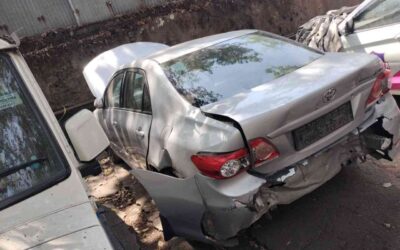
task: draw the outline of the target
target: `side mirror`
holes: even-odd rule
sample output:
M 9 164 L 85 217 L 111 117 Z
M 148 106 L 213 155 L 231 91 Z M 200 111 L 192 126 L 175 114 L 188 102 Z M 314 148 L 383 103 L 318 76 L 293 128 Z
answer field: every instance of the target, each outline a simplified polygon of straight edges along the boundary
M 65 123 L 65 127 L 66 131 L 75 150 L 78 156 L 80 161 L 84 162 L 88 162 L 96 158 L 100 154 L 108 147 L 110 143 L 104 131 L 97 120 L 92 112 L 88 110 L 84 109 L 73 116 Z
M 104 108 L 103 98 L 96 98 L 94 102 L 94 107 L 96 108 L 100 108 L 98 109 Z

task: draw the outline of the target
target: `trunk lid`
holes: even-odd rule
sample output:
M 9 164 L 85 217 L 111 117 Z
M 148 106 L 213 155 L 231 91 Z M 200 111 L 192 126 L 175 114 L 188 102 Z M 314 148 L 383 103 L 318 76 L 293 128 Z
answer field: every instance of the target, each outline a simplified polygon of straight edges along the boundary
M 318 117 L 335 109 L 347 102 L 352 101 L 353 111 L 361 104 L 365 104 L 364 95 L 354 98 L 364 90 L 372 86 L 373 81 L 369 84 L 362 84 L 372 79 L 381 71 L 380 61 L 376 56 L 365 54 L 352 54 L 328 53 L 315 61 L 289 74 L 236 95 L 208 105 L 202 106 L 201 110 L 206 113 L 229 117 L 239 123 L 245 135 L 247 140 L 259 137 L 273 138 L 286 133 L 307 123 Z

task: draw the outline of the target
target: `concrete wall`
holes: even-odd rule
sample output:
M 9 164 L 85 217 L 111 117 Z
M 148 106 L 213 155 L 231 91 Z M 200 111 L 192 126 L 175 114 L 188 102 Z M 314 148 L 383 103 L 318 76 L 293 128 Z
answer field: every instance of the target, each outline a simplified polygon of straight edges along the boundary
M 143 9 L 139 12 L 116 18 L 112 20 L 83 27 L 48 33 L 44 36 L 33 37 L 23 39 L 21 47 L 27 61 L 55 111 L 65 106 L 70 106 L 93 99 L 81 73 L 84 65 L 99 53 L 122 44 L 138 41 L 151 41 L 165 43 L 171 45 L 195 38 L 227 31 L 249 28 L 256 28 L 284 35 L 294 34 L 298 26 L 315 16 L 345 5 L 349 6 L 359 4 L 361 0 L 254 0 L 216 0 L 212 1 L 198 0 L 155 7 L 150 9 Z

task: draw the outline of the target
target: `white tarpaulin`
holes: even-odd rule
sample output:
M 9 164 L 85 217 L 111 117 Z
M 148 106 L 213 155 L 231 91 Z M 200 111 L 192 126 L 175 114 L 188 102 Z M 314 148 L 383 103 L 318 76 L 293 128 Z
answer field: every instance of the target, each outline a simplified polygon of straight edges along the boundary
M 102 53 L 89 62 L 85 67 L 83 71 L 83 74 L 88 85 L 93 95 L 97 98 L 101 98 L 113 74 L 122 66 L 133 63 L 137 59 L 143 58 L 163 49 L 168 48 L 168 46 L 160 43 L 140 42 L 137 43 L 125 44 Z
M 341 35 L 339 31 L 338 27 L 345 19 L 357 6 L 352 7 L 344 7 L 338 10 L 331 10 L 325 15 L 315 17 L 306 23 L 300 26 L 296 34 L 296 41 L 304 44 L 312 48 L 319 49 L 323 51 L 333 52 L 337 52 L 341 50 L 343 46 L 340 37 Z

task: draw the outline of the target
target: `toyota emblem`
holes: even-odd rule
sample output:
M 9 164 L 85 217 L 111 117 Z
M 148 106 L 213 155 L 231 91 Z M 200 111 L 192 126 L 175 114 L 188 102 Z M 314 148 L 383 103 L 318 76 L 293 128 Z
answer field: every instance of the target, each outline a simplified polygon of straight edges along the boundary
M 327 90 L 323 96 L 323 100 L 325 103 L 329 102 L 334 99 L 334 98 L 336 95 L 336 89 L 334 88 L 330 88 L 328 91 Z

